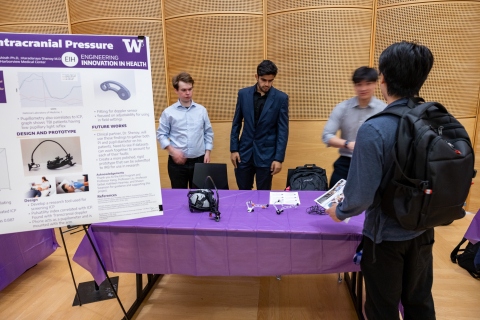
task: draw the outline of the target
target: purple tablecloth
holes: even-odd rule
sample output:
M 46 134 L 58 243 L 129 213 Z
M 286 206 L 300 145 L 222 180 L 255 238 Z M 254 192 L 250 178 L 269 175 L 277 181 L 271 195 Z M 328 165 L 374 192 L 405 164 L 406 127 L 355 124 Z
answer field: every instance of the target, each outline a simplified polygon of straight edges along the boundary
M 56 240 L 53 229 L 46 229 L 48 230 L 33 231 L 0 235 L 0 291 L 8 285 L 27 270 L 53 253 L 59 246 Z
M 474 217 L 464 237 L 474 244 L 480 241 L 480 209 Z
M 265 204 L 269 202 L 269 191 L 220 191 L 220 203 L 221 221 L 216 222 L 208 216 L 209 212 L 191 213 L 188 208 L 186 190 L 163 189 L 161 194 L 164 201 L 164 215 L 125 221 L 104 223 L 92 225 L 90 232 L 108 271 L 128 273 L 157 274 L 177 274 L 201 276 L 260 276 L 349 272 L 359 271 L 360 267 L 353 264 L 352 259 L 356 249 L 362 237 L 364 214 L 353 218 L 347 223 L 334 223 L 329 216 L 311 215 L 306 213 L 306 208 L 313 205 L 314 201 L 323 192 L 300 192 L 301 206 L 295 209 L 288 209 L 278 216 L 272 206 L 266 209 L 256 209 L 251 213 L 247 212 L 246 202 L 250 200 L 256 203 Z M 77 250 L 73 260 L 92 273 L 97 283 L 102 283 L 105 277 L 86 236 Z

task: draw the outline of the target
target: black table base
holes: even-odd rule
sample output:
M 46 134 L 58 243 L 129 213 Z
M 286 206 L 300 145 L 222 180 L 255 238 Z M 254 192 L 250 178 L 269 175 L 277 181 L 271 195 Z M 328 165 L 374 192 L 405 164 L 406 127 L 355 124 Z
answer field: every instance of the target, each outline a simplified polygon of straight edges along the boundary
M 353 272 L 351 278 L 349 273 L 344 273 L 345 282 L 347 286 L 351 296 L 354 306 L 356 312 L 359 320 L 365 320 L 363 313 L 363 276 L 362 272 Z

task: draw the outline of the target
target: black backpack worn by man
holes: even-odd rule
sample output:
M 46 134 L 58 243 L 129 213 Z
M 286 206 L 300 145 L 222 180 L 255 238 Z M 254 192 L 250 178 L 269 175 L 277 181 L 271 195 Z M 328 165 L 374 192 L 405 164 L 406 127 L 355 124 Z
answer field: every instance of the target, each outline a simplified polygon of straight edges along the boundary
M 469 136 L 464 127 L 446 110 L 444 106 L 436 102 L 424 102 L 422 98 L 409 99 L 408 107 L 395 107 L 389 108 L 371 117 L 371 119 L 388 114 L 399 116 L 400 120 L 397 131 L 397 140 L 396 145 L 393 149 L 395 162 L 393 179 L 381 183 L 385 186 L 379 190 L 385 190 L 381 196 L 381 205 L 382 211 L 399 222 L 404 229 L 418 231 L 446 224 L 465 216 L 464 205 L 468 195 L 472 180 L 476 176 L 474 153 Z

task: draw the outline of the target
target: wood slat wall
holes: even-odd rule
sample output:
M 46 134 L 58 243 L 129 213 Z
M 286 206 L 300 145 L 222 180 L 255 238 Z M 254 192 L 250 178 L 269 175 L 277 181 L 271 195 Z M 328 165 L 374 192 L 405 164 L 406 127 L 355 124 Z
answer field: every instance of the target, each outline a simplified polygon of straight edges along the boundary
M 329 176 L 337 154 L 336 150 L 326 148 L 320 141 L 321 130 L 331 111 L 337 103 L 354 95 L 349 80 L 354 69 L 363 65 L 377 65 L 378 58 L 383 49 L 393 42 L 404 40 L 416 40 L 430 47 L 435 57 L 435 65 L 422 91 L 427 100 L 436 100 L 442 103 L 467 126 L 476 150 L 480 150 L 479 110 L 480 60 L 480 1 L 410 0 L 318 0 L 252 0 L 244 1 L 222 0 L 187 0 L 180 2 L 172 0 L 106 0 L 101 2 L 78 0 L 12 1 L 0 0 L 0 32 L 115 34 L 151 36 L 152 78 L 156 118 L 177 99 L 169 81 L 173 75 L 184 70 L 190 72 L 196 81 L 194 100 L 206 106 L 216 133 L 212 161 L 229 163 L 230 187 L 237 187 L 229 160 L 229 131 L 238 89 L 253 85 L 256 66 L 262 59 L 268 58 L 277 63 L 279 70 L 275 86 L 289 94 L 291 121 L 291 132 L 284 169 L 309 162 L 313 162 L 327 169 Z M 468 210 L 475 212 L 480 208 L 480 186 L 474 184 L 470 193 Z M 169 187 L 164 151 L 159 150 L 159 158 L 162 186 Z M 274 179 L 274 189 L 283 189 L 286 175 L 286 169 Z M 480 160 L 476 160 L 476 167 L 480 170 Z

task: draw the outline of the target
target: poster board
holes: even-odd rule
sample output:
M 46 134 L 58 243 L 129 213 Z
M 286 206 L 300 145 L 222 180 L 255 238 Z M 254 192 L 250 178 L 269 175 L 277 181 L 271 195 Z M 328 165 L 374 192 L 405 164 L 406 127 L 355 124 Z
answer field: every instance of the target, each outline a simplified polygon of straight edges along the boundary
M 0 234 L 110 221 L 126 220 L 163 214 L 158 161 L 148 37 L 114 36 L 25 34 L 0 33 L 0 229 Z

